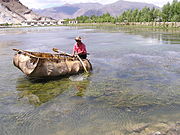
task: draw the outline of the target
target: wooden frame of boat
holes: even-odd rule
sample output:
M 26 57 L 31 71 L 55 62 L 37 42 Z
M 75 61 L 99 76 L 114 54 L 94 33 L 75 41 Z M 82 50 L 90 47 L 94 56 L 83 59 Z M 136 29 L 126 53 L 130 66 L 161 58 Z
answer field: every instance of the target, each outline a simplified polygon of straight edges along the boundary
M 30 77 L 49 77 L 62 76 L 80 73 L 84 71 L 84 69 L 83 65 L 85 66 L 88 71 L 92 70 L 92 66 L 88 59 L 84 59 L 82 60 L 83 64 L 79 60 L 77 57 L 71 56 L 64 53 L 52 54 L 54 53 L 48 53 L 34 52 L 26 51 L 18 49 L 12 49 L 16 52 L 13 58 L 13 62 L 16 67 L 20 69 L 23 73 Z

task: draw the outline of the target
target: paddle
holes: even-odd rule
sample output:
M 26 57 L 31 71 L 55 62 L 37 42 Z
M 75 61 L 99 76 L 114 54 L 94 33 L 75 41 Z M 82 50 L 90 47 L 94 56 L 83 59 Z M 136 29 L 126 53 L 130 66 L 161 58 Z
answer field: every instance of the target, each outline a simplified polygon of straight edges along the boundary
M 86 73 L 89 73 L 87 69 L 86 68 L 86 67 L 83 62 L 81 58 L 80 59 L 79 55 L 75 55 L 75 57 L 77 57 L 81 63 Z M 54 48 L 52 50 L 57 53 L 63 53 L 67 55 L 72 57 L 72 55 L 59 50 L 60 49 Z
M 82 60 L 79 56 L 80 55 L 75 55 L 79 60 L 83 66 L 84 69 L 86 73 L 89 73 L 86 68 Z
M 59 50 L 60 49 L 54 48 L 52 50 L 57 53 L 61 53 L 66 55 L 69 56 L 74 57 L 72 55 Z

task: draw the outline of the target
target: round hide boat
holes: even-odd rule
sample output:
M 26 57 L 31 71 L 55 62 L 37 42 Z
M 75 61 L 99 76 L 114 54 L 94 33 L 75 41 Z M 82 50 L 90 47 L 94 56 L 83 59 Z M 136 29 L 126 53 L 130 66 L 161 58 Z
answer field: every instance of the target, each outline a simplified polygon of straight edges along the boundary
M 12 49 L 16 52 L 13 58 L 13 62 L 16 67 L 20 69 L 23 73 L 30 77 L 52 77 L 70 75 L 79 73 L 84 72 L 84 69 L 88 70 L 86 71 L 90 71 L 92 70 L 92 66 L 89 60 L 85 59 L 79 60 L 78 57 L 67 55 L 69 54 L 63 53 L 55 54 L 51 53 L 47 53 L 33 52 L 16 49 Z

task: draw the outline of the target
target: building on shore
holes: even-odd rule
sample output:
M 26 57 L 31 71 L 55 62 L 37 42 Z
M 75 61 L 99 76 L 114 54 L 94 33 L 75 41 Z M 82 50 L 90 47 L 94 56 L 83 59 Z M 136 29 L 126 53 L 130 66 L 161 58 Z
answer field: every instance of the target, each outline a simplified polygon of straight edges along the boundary
M 21 25 L 24 26 L 45 26 L 58 25 L 58 21 L 54 19 L 45 17 L 39 17 L 41 18 L 30 20 L 26 20 L 21 22 Z
M 79 22 L 76 20 L 72 20 L 67 23 L 71 24 L 77 24 Z
M 57 25 L 72 24 L 76 24 L 79 22 L 77 20 L 73 20 L 69 21 L 65 20 L 62 19 L 57 21 L 58 20 L 50 19 L 45 18 L 47 19 L 41 18 L 39 19 L 30 20 L 22 21 L 21 24 L 23 26 L 48 26 Z
M 63 19 L 59 20 L 58 21 L 58 25 L 63 25 L 67 22 Z
M 66 20 L 62 19 L 58 21 L 58 25 L 71 24 L 77 24 L 79 22 L 76 20 Z

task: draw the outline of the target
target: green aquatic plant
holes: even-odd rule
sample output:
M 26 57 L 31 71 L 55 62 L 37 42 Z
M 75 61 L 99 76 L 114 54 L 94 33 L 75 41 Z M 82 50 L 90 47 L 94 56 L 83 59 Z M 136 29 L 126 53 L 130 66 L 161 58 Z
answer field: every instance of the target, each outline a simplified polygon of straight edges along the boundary
M 75 89 L 77 94 L 75 95 L 79 96 L 83 96 L 87 86 L 89 83 L 89 81 L 87 80 L 79 81 L 72 81 L 67 78 L 63 78 L 65 79 L 56 80 L 45 82 L 31 82 L 30 80 L 26 79 L 22 79 L 17 82 L 17 87 L 16 87 L 19 92 L 18 97 L 19 95 L 19 99 L 24 98 L 28 98 L 29 102 L 37 106 L 49 101 L 63 93 L 65 91 L 67 91 L 71 89 Z

